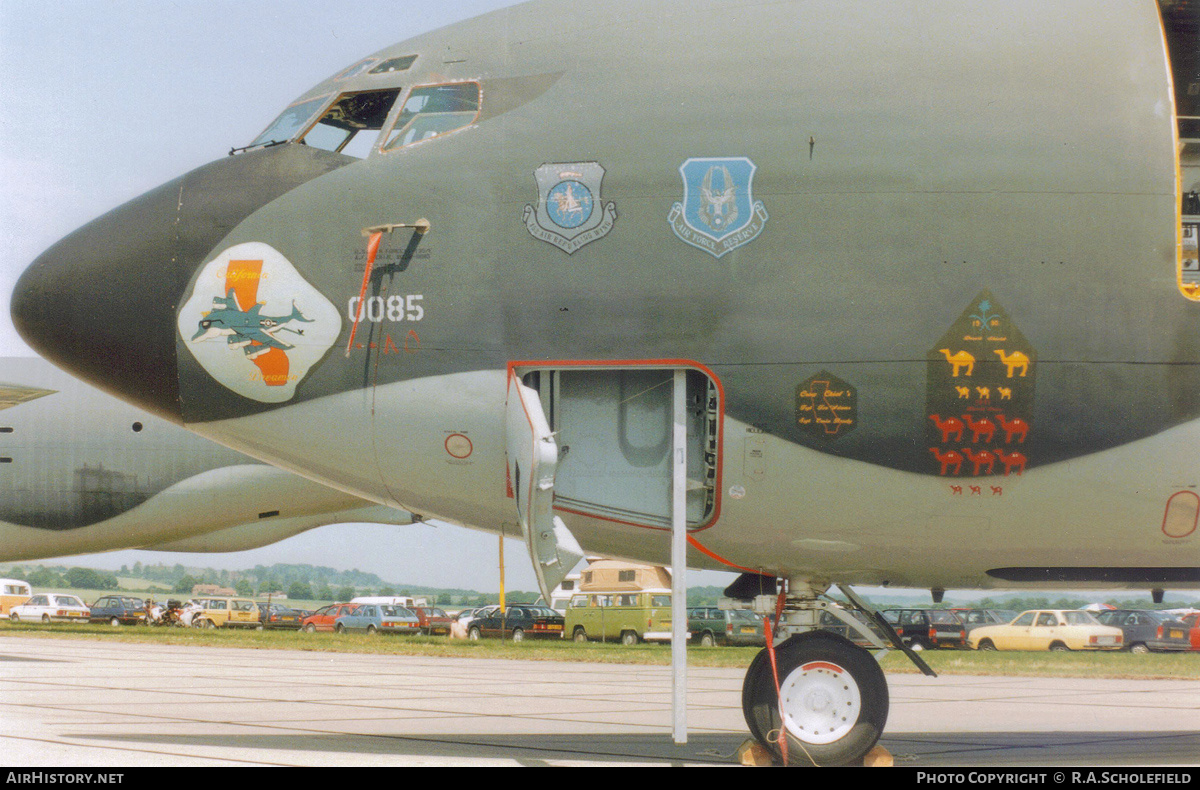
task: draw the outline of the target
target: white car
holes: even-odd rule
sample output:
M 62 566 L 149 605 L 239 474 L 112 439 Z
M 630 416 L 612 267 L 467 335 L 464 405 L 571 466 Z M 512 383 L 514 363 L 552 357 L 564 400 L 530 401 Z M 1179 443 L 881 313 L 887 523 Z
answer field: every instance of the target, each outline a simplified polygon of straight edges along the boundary
M 52 621 L 79 622 L 87 623 L 90 616 L 90 609 L 77 596 L 64 594 L 37 594 L 21 605 L 13 607 L 10 611 L 11 622 L 26 621 L 48 623 Z
M 490 606 L 480 607 L 472 609 L 463 610 L 456 617 L 457 622 L 465 627 L 469 625 L 472 621 L 487 616 L 500 608 L 496 604 Z

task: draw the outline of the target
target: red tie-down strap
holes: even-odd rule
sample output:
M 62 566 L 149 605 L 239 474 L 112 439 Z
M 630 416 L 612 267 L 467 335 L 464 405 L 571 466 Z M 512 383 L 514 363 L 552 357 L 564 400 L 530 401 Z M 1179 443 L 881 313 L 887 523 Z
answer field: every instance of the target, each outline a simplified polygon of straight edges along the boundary
M 778 742 L 784 766 L 788 766 L 788 748 L 785 729 L 778 671 L 775 650 L 774 628 L 772 626 L 770 618 L 764 618 L 764 630 L 769 658 L 772 670 L 777 699 L 777 707 L 780 717 L 780 722 Z M 774 622 L 778 626 L 785 603 L 786 593 L 783 580 L 780 580 Z
M 783 712 L 775 649 L 775 643 L 771 619 L 764 617 L 764 634 L 777 697 L 777 708 L 780 712 L 780 724 L 778 742 L 784 765 L 788 765 L 788 748 L 783 719 Z M 734 563 L 702 545 L 699 541 L 689 535 L 687 539 L 688 543 L 702 553 L 732 568 L 751 573 L 762 573 Z M 775 623 L 778 624 L 782 615 L 786 599 L 785 581 L 780 579 L 775 615 Z

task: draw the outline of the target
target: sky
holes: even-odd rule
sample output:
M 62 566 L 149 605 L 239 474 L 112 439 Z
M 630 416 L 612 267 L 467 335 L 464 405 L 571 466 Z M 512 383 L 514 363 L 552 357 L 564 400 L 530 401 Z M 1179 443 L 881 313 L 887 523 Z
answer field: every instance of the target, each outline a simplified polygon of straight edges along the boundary
M 0 241 L 5 252 L 0 265 L 0 293 L 7 298 L 20 272 L 39 254 L 75 228 L 147 190 L 251 142 L 280 111 L 305 90 L 370 53 L 420 33 L 511 4 L 513 0 L 372 1 L 337 4 L 307 0 L 207 0 L 200 2 L 93 0 L 0 0 L 0 223 Z M 28 353 L 4 309 L 0 318 L 0 351 Z
M 118 0 L 0 0 L 0 250 L 0 296 L 7 307 L 16 278 L 35 257 L 74 229 L 154 187 L 249 143 L 294 99 L 320 81 L 377 50 L 413 36 L 514 3 L 510 0 L 372 1 L 336 4 L 306 0 L 209 0 L 194 2 Z M 498 536 L 448 525 L 389 526 L 356 524 L 319 528 L 258 550 L 225 554 L 189 554 L 129 550 L 52 561 L 114 570 L 139 562 L 236 569 L 276 563 L 306 563 L 375 573 L 388 582 L 495 592 L 499 589 Z M 521 540 L 505 541 L 505 584 L 508 589 L 536 590 L 531 563 Z M 7 308 L 0 311 L 0 356 L 33 356 L 15 332 Z M 699 571 L 688 576 L 692 585 L 727 585 L 734 574 Z

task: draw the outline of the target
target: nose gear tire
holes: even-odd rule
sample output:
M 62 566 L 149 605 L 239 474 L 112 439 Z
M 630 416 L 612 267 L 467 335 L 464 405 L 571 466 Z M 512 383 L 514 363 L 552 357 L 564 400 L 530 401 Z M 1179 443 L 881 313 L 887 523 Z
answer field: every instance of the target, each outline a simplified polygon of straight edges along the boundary
M 782 759 L 779 743 L 775 740 L 781 727 L 787 735 L 789 765 L 844 765 L 858 763 L 877 742 L 886 724 L 889 702 L 886 679 L 873 656 L 867 651 L 836 635 L 813 631 L 791 637 L 775 649 L 781 691 L 777 694 L 768 654 L 765 649 L 756 656 L 747 673 L 743 687 L 743 710 L 751 734 L 778 759 Z M 781 697 L 787 723 L 780 716 Z

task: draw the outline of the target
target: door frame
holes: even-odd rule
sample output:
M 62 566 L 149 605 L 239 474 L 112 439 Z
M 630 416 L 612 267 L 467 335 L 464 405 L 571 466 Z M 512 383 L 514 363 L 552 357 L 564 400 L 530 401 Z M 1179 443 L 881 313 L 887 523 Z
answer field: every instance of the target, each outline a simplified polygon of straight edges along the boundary
M 707 520 L 695 526 L 689 526 L 687 530 L 689 534 L 702 532 L 715 526 L 721 515 L 723 496 L 725 397 L 723 383 L 718 375 L 707 366 L 694 360 L 684 359 L 655 359 L 611 360 L 561 359 L 557 360 L 510 360 L 507 364 L 506 382 L 515 375 L 519 381 L 526 373 L 569 369 L 600 370 L 619 368 L 653 368 L 665 370 L 694 370 L 703 374 L 715 384 L 717 395 L 717 439 L 713 510 Z M 618 524 L 663 532 L 672 532 L 670 527 L 629 521 L 560 506 L 555 504 L 555 511 Z M 512 480 L 507 482 L 507 497 L 513 498 Z

